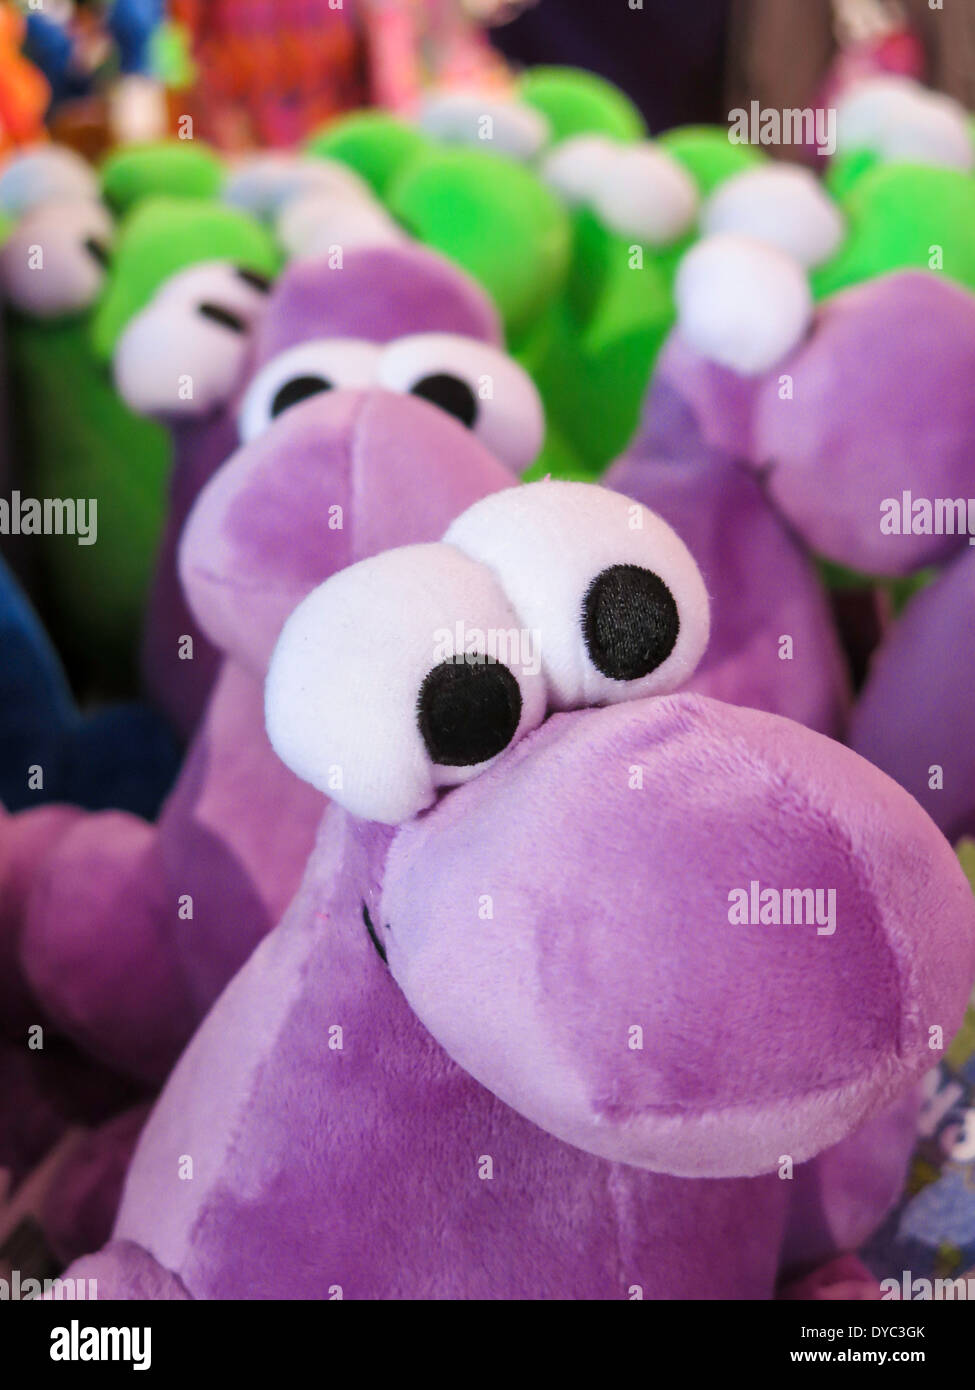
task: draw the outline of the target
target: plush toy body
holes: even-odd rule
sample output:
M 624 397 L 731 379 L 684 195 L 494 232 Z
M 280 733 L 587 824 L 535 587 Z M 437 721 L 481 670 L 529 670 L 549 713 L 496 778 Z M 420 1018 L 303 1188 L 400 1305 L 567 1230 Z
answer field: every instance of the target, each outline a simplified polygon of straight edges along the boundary
M 233 257 L 239 265 L 267 274 L 277 268 L 277 255 L 269 235 L 244 215 L 194 194 L 203 173 L 212 180 L 216 172 L 214 158 L 173 144 L 128 153 L 108 165 L 104 190 L 126 214 L 117 232 L 91 171 L 66 158 L 64 150 L 32 155 L 4 172 L 1 191 L 22 212 L 3 249 L 0 275 L 13 307 L 8 320 L 12 411 L 20 475 L 15 479 L 24 497 L 68 499 L 93 527 L 94 542 L 80 546 L 60 535 L 39 534 L 31 539 L 37 555 L 37 595 L 42 616 L 78 685 L 99 693 L 132 693 L 137 683 L 135 660 L 152 567 L 164 522 L 171 448 L 157 422 L 133 414 L 114 388 L 105 365 L 119 331 L 168 275 L 202 257 Z M 173 191 L 166 199 L 149 196 L 165 174 Z M 44 259 L 39 268 L 32 263 L 39 247 Z
M 868 679 L 855 708 L 850 729 L 850 744 L 896 780 L 916 797 L 952 842 L 975 833 L 975 713 L 971 694 L 975 677 L 975 554 L 966 548 L 933 583 L 913 597 L 875 655 Z
M 527 379 L 492 345 L 498 332 L 492 309 L 472 284 L 438 258 L 420 249 L 350 253 L 340 271 L 308 261 L 282 279 L 256 337 L 257 372 L 240 409 L 247 444 L 204 488 L 182 543 L 182 576 L 197 620 L 223 655 L 218 678 L 179 780 L 156 825 L 112 813 L 73 824 L 36 873 L 22 925 L 22 961 L 37 996 L 58 1026 L 93 1054 L 145 1079 L 160 1080 L 219 990 L 279 917 L 298 884 L 320 810 L 320 800 L 275 759 L 263 732 L 261 684 L 268 655 L 288 610 L 324 576 L 398 537 L 433 537 L 466 502 L 508 483 L 512 475 L 481 438 L 503 453 L 510 435 L 515 466 L 528 438 L 540 443 L 539 407 Z M 476 383 L 485 370 L 495 379 L 497 398 L 464 425 L 446 409 L 410 394 L 411 382 L 443 382 L 437 364 Z M 342 332 L 358 334 L 358 350 L 351 353 Z M 454 375 L 454 390 L 473 391 Z
M 957 1028 L 975 966 L 975 904 L 954 855 L 914 801 L 853 753 L 786 720 L 671 690 L 691 673 L 707 642 L 707 601 L 700 576 L 677 537 L 647 512 L 633 529 L 629 500 L 576 485 L 544 483 L 490 497 L 456 520 L 440 545 L 406 547 L 347 569 L 309 595 L 284 627 L 266 687 L 269 736 L 288 763 L 320 787 L 338 760 L 345 775 L 326 814 L 297 899 L 218 1002 L 179 1063 L 139 1142 L 111 1245 L 71 1268 L 73 1278 L 97 1278 L 100 1296 L 139 1298 L 770 1298 L 799 1231 L 835 1199 L 854 1161 L 880 1177 L 859 1199 L 876 1224 L 890 1199 L 886 1118 L 931 1064 L 930 1027 Z M 488 633 L 505 620 L 542 635 L 540 667 L 518 646 L 492 658 Z M 803 920 L 778 913 L 789 884 L 833 885 Z M 468 624 L 481 636 L 445 655 L 429 639 Z M 783 1154 L 819 1170 L 796 1186 L 778 1176 Z

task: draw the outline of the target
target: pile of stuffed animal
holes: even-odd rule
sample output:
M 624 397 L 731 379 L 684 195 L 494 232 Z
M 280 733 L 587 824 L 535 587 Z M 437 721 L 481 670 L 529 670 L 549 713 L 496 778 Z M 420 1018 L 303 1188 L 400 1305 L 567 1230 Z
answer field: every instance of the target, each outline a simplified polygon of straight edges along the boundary
M 837 150 L 824 175 L 702 126 L 651 138 L 624 95 L 584 72 L 537 68 L 504 93 L 434 92 L 413 121 L 371 110 L 336 119 L 299 150 L 229 161 L 192 139 L 118 148 L 97 167 L 48 140 L 6 150 L 0 170 L 3 397 L 0 529 L 0 1263 L 97 1282 L 99 1298 L 634 1299 L 879 1297 L 902 1273 L 975 1273 L 975 898 L 966 871 L 975 823 L 975 145 L 965 111 L 899 77 L 860 81 L 839 101 Z

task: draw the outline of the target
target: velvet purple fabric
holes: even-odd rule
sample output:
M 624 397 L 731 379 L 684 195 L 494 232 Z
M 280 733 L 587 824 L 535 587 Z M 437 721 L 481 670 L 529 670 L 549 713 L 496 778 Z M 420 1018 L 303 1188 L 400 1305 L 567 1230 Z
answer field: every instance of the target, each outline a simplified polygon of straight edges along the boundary
M 398 830 L 364 824 L 328 806 L 302 886 L 290 909 L 226 990 L 184 1053 L 145 1129 L 130 1171 L 112 1245 L 68 1272 L 99 1279 L 99 1297 L 602 1298 L 770 1298 L 809 1193 L 779 1175 L 786 1154 L 799 1163 L 862 1134 L 854 1161 L 885 1173 L 881 1117 L 931 1064 L 930 1027 L 957 1028 L 975 970 L 975 904 L 950 848 L 916 804 L 882 774 L 839 745 L 783 719 L 686 694 L 554 716 L 484 771 Z M 836 888 L 836 930 L 730 922 L 729 890 L 751 882 Z
M 42 1014 L 93 1055 L 147 1081 L 161 1080 L 211 1001 L 288 905 L 309 853 L 323 801 L 275 758 L 264 734 L 262 690 L 265 663 L 284 619 L 305 594 L 338 568 L 392 544 L 435 539 L 455 515 L 478 498 L 512 482 L 510 473 L 456 420 L 416 397 L 376 390 L 331 392 L 294 406 L 215 475 L 199 497 L 181 549 L 182 581 L 196 620 L 222 654 L 220 671 L 185 767 L 155 826 L 116 812 L 79 819 L 36 861 L 5 927 L 14 983 L 28 984 Z M 294 285 L 306 315 L 299 328 L 328 335 L 364 329 L 329 312 L 329 288 L 342 285 L 337 301 L 350 313 L 349 285 L 385 308 L 372 311 L 371 331 L 390 339 L 409 332 L 480 326 L 495 340 L 497 319 L 482 293 L 460 272 L 425 251 L 350 253 L 341 272 L 309 261 L 286 275 L 266 318 L 267 336 L 256 343 L 256 365 L 288 344 L 296 331 Z
M 877 653 L 852 718 L 849 736 L 850 744 L 910 791 L 952 841 L 975 833 L 975 563 L 975 552 L 966 548 L 931 585 L 915 594 Z
M 881 524 L 888 499 L 968 499 L 975 439 L 969 384 L 975 372 L 975 294 L 933 272 L 903 270 L 839 292 L 820 304 L 809 336 L 763 376 L 745 377 L 700 357 L 675 331 L 660 357 L 646 406 L 641 449 L 677 459 L 701 443 L 754 469 L 767 496 L 806 547 L 840 565 L 869 574 L 897 576 L 946 560 L 965 543 L 965 536 L 912 529 L 906 534 L 887 534 Z M 707 554 L 698 557 L 706 571 Z
M 702 571 L 711 599 L 711 636 L 708 650 L 687 689 L 789 717 L 820 732 L 838 736 L 843 730 L 850 702 L 848 674 L 825 591 L 803 547 L 769 501 L 756 474 L 740 462 L 748 446 L 750 384 L 721 368 L 694 359 L 678 339 L 672 339 L 651 390 L 637 439 L 606 475 L 605 484 L 639 501 L 663 517 L 684 540 Z

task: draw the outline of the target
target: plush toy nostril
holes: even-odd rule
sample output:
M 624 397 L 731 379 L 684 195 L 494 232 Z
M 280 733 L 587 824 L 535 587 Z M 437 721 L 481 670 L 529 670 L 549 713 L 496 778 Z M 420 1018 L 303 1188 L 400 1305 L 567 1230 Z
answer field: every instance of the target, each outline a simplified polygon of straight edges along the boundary
M 608 567 L 594 579 L 586 594 L 583 605 L 583 630 L 590 657 L 597 669 L 612 680 L 636 680 L 648 675 L 667 659 L 676 645 L 680 627 L 677 605 L 667 585 L 652 571 L 632 563 Z
M 422 737 L 432 760 L 439 765 L 458 767 L 475 766 L 495 756 L 507 747 L 517 731 L 522 711 L 522 700 L 518 682 L 507 666 L 489 659 L 475 662 L 444 662 L 432 669 L 423 681 L 418 700 L 418 721 Z

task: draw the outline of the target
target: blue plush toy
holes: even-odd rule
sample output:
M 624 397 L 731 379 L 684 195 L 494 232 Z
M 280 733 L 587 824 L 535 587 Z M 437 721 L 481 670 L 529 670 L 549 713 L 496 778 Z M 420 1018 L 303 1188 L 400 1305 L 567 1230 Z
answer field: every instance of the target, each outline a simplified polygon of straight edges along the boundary
M 0 801 L 10 811 L 58 800 L 92 810 L 122 808 L 151 819 L 171 784 L 180 763 L 177 742 L 161 718 L 137 704 L 113 705 L 90 714 L 79 711 L 58 658 L 38 618 L 7 564 L 0 558 Z

